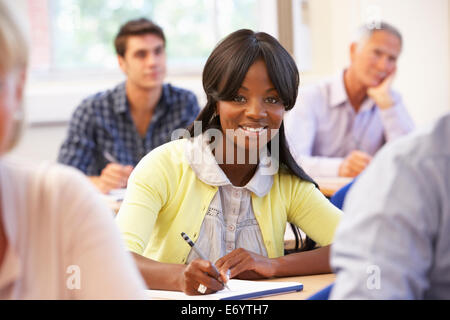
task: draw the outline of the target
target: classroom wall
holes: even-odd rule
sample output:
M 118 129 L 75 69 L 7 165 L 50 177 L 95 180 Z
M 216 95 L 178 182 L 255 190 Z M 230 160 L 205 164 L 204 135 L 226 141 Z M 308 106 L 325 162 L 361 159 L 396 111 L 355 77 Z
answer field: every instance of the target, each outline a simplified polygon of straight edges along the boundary
M 397 26 L 404 35 L 404 47 L 399 62 L 399 72 L 393 86 L 401 93 L 412 116 L 418 126 L 425 125 L 443 113 L 450 111 L 449 83 L 450 67 L 449 0 L 395 0 L 309 0 L 301 5 L 305 10 L 303 18 L 307 24 L 302 31 L 301 39 L 305 44 L 309 58 L 303 61 L 297 60 L 301 74 L 301 86 L 314 82 L 323 77 L 339 71 L 348 64 L 348 48 L 354 30 L 367 19 L 367 7 L 374 6 L 379 7 L 383 19 Z M 26 97 L 26 107 L 29 124 L 18 147 L 13 151 L 16 155 L 28 157 L 37 160 L 55 160 L 60 145 L 66 134 L 68 120 L 73 110 L 83 98 L 100 90 L 109 89 L 124 78 L 118 70 L 116 73 L 98 76 L 81 74 L 67 79 L 62 75 L 48 79 L 30 79 L 27 84 Z M 193 90 L 197 94 L 201 107 L 206 100 L 202 90 L 200 74 L 182 76 L 172 73 L 169 66 L 168 82 Z M 270 32 L 276 34 L 275 14 L 271 19 L 265 18 Z M 17 0 L 17 5 L 23 7 L 23 0 Z M 299 0 L 294 0 L 293 6 L 300 5 Z M 298 43 L 299 39 L 295 39 L 297 47 L 303 45 Z M 264 17 L 270 17 L 269 13 L 263 12 Z

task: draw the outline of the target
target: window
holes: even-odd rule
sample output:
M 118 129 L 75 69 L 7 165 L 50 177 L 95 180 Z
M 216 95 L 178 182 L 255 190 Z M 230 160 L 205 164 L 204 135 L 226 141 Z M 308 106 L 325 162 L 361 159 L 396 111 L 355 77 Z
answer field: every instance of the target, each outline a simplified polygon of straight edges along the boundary
M 27 0 L 33 50 L 31 62 L 31 70 L 34 74 L 38 73 L 61 72 L 87 70 L 117 70 L 117 62 L 113 44 L 114 38 L 120 26 L 128 20 L 143 17 L 150 18 L 162 27 L 166 35 L 169 70 L 200 70 L 216 43 L 230 32 L 242 28 L 258 29 L 258 0 L 184 0 L 180 1 L 148 0 Z
M 27 122 L 32 126 L 63 125 L 67 122 L 76 106 L 87 96 L 113 87 L 125 78 L 119 69 L 113 44 L 114 38 L 120 26 L 128 20 L 143 17 L 151 18 L 164 29 L 167 42 L 168 68 L 167 82 L 193 91 L 198 97 L 200 106 L 204 105 L 205 99 L 201 81 L 201 73 L 204 63 L 218 41 L 231 32 L 241 28 L 247 28 L 267 32 L 277 37 L 276 0 L 85 0 L 15 0 L 15 4 L 24 16 L 23 21 L 30 26 L 31 54 L 29 79 L 26 90 Z

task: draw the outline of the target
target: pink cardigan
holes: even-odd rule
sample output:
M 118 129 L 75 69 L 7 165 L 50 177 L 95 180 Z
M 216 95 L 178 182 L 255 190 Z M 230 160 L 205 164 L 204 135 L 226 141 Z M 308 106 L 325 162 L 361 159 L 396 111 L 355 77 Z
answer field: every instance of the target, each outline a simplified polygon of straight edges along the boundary
M 111 212 L 97 195 L 96 191 L 82 174 L 71 168 L 59 165 L 26 166 L 10 159 L 0 158 L 0 201 L 4 230 L 6 232 L 7 246 L 3 261 L 0 267 L 0 299 L 145 299 L 145 285 L 130 255 L 126 250 L 122 242 Z

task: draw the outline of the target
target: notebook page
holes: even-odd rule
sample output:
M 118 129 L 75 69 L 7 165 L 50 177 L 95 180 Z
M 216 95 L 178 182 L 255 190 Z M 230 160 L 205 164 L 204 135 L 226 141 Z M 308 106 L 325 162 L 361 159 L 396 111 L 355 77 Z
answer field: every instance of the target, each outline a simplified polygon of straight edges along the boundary
M 300 282 L 286 282 L 264 281 L 256 281 L 232 279 L 227 282 L 230 290 L 226 289 L 211 294 L 190 296 L 178 291 L 154 290 L 146 290 L 146 293 L 149 298 L 159 299 L 182 300 L 210 300 L 233 299 L 244 299 L 289 292 L 302 290 L 303 286 Z

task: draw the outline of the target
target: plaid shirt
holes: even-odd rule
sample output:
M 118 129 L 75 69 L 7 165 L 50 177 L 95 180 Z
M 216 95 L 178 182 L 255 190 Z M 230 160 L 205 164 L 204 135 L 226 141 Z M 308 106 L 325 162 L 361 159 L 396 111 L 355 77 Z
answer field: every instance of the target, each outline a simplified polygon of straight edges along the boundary
M 134 123 L 130 112 L 128 100 L 126 96 L 125 81 L 113 89 L 98 93 L 82 101 L 75 111 L 70 122 L 68 136 L 61 146 L 58 158 L 58 162 L 78 168 L 87 175 L 100 175 L 101 171 L 109 162 L 105 157 L 105 150 L 122 164 L 135 166 L 143 156 L 158 146 L 170 141 L 172 132 L 179 128 L 184 128 L 191 124 L 200 111 L 196 96 L 190 91 L 174 87 L 169 84 L 164 84 L 161 97 L 156 107 L 145 137 L 140 136 Z

